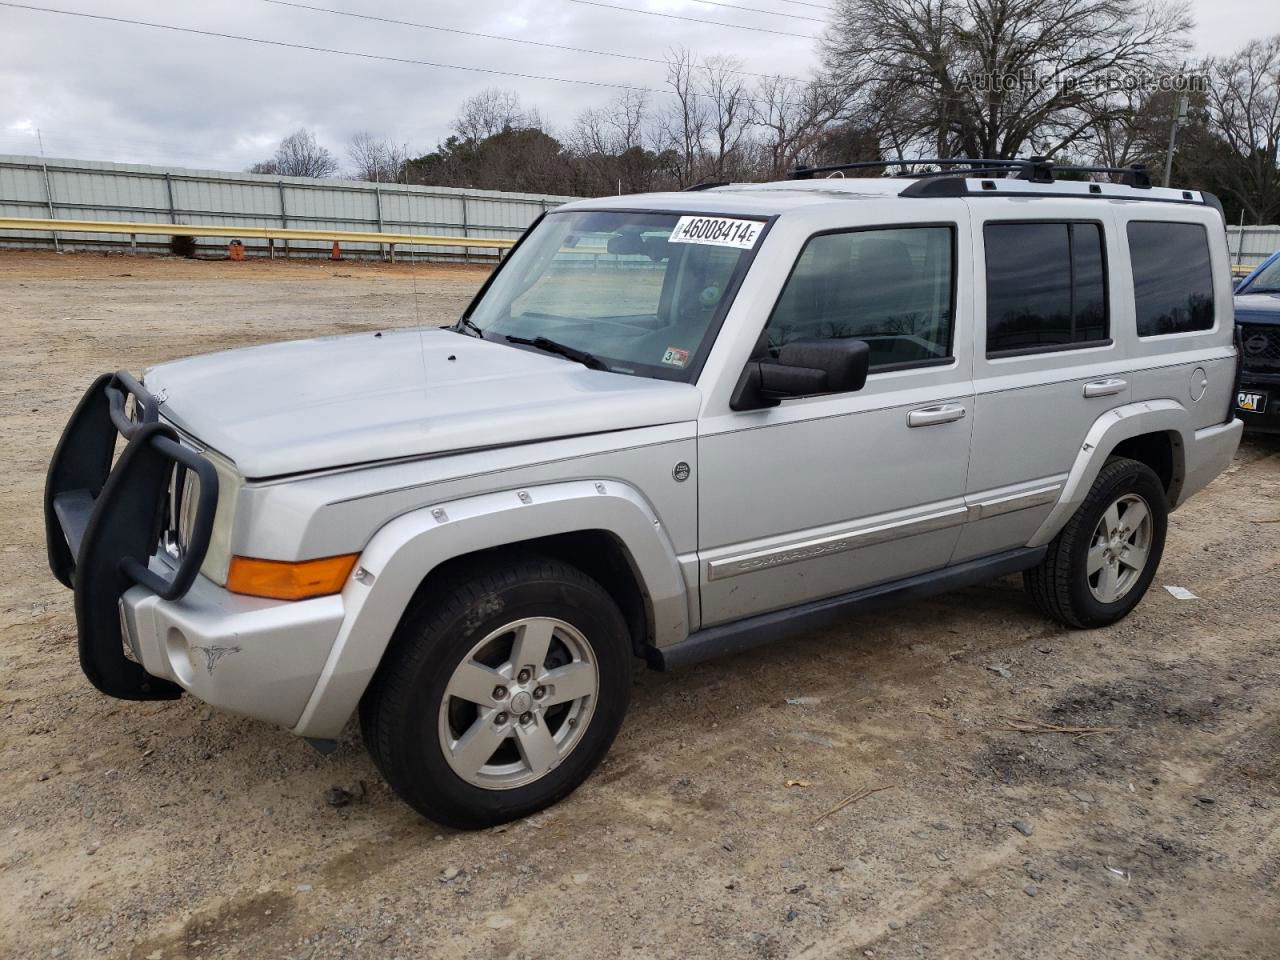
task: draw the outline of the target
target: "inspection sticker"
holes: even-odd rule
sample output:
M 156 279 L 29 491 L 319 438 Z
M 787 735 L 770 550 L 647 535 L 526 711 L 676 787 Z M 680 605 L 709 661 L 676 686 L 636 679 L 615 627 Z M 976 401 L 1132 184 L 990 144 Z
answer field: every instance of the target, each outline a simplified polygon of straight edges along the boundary
M 746 249 L 752 249 L 759 238 L 763 224 L 755 220 L 694 216 L 686 216 L 679 219 L 669 239 L 670 243 L 694 243 Z
M 689 356 L 689 352 L 685 350 L 673 347 L 668 347 L 662 358 L 662 363 L 683 368 L 687 364 Z

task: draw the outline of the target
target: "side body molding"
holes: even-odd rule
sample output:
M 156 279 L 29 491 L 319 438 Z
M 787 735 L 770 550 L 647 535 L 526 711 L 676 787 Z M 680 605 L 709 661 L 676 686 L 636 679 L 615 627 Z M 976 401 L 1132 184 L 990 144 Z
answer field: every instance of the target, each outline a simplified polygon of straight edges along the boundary
M 1173 442 L 1173 476 L 1169 493 L 1170 506 L 1174 506 L 1181 502 L 1181 492 L 1186 473 L 1186 456 L 1187 444 L 1194 441 L 1194 432 L 1189 427 L 1191 419 L 1187 410 L 1179 402 L 1169 399 L 1159 399 L 1132 403 L 1117 407 L 1100 416 L 1090 428 L 1070 470 L 1061 495 L 1053 509 L 1027 545 L 1032 547 L 1045 545 L 1054 538 L 1083 501 L 1110 454 L 1121 441 L 1147 433 L 1169 433 Z
M 406 607 L 424 578 L 446 560 L 481 550 L 546 536 L 578 531 L 603 530 L 615 536 L 629 555 L 648 604 L 654 642 L 662 647 L 683 640 L 689 634 L 688 607 L 683 580 L 672 544 L 647 500 L 631 486 L 613 479 L 574 481 L 493 493 L 436 504 L 395 518 L 376 532 L 362 553 L 355 576 L 343 590 L 344 620 L 315 688 L 293 732 L 313 738 L 336 738 L 355 710 Z

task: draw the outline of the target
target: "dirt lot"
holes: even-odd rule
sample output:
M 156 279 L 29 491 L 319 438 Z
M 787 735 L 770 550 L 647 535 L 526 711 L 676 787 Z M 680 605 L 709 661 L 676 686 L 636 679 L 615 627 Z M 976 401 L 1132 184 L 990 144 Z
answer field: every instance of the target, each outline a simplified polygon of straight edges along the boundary
M 0 252 L 0 437 L 5 465 L 0 500 L 0 956 L 157 958 L 766 957 L 1274 958 L 1280 955 L 1280 442 L 1248 441 L 1231 471 L 1175 515 L 1159 584 L 1183 584 L 1202 599 L 1181 602 L 1157 587 L 1126 622 L 1101 632 L 1065 632 L 1037 616 L 1012 579 L 674 675 L 638 673 L 632 712 L 607 764 L 574 797 L 536 818 L 484 833 L 453 833 L 421 820 L 389 794 L 365 756 L 354 726 L 328 759 L 279 729 L 214 712 L 194 700 L 134 705 L 99 696 L 77 670 L 71 600 L 46 571 L 40 510 L 44 465 L 81 390 L 96 372 L 239 344 L 413 323 L 416 305 L 424 322 L 451 320 L 484 276 L 482 269 L 334 264 L 212 263 Z M 1016 732 L 1007 718 L 1107 728 L 1093 735 Z M 882 789 L 817 822 L 839 800 L 867 787 Z M 345 807 L 326 802 L 333 786 L 355 795 Z

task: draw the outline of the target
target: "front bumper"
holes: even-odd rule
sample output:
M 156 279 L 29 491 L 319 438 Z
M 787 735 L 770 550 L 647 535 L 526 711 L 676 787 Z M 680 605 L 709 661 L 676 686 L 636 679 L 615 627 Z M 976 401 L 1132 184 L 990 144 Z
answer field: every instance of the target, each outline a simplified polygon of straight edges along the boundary
M 218 493 L 218 476 L 211 462 L 180 443 L 174 429 L 158 421 L 159 403 L 125 371 L 100 376 L 85 393 L 64 430 L 49 466 L 44 497 L 46 543 L 51 570 L 59 581 L 74 590 L 80 660 L 84 673 L 100 691 L 122 699 L 151 700 L 176 698 L 182 691 L 177 685 L 154 676 L 125 655 L 119 615 L 119 598 L 136 583 L 167 600 L 181 599 L 193 585 L 210 543 Z M 155 569 L 151 564 L 166 522 L 165 507 L 178 467 L 199 479 L 198 501 L 185 555 L 173 570 Z M 118 435 L 128 440 L 118 459 L 113 460 Z M 134 417 L 125 412 L 129 394 L 134 398 Z
M 187 691 L 215 706 L 289 726 L 297 721 L 320 675 L 344 615 L 341 595 L 294 603 L 236 596 L 199 574 L 210 544 L 218 496 L 219 475 L 207 458 L 181 444 L 174 430 L 158 420 L 158 402 L 126 372 L 100 376 L 85 394 L 65 428 L 50 465 L 45 490 L 45 520 L 49 564 L 56 578 L 74 590 L 80 663 L 88 679 L 102 692 L 121 699 L 144 700 L 173 699 Z M 158 549 L 176 465 L 199 478 L 199 490 L 194 520 L 180 562 Z M 126 396 L 134 396 L 134 418 L 126 415 Z M 113 464 L 118 435 L 128 442 Z
M 1261 395 L 1265 397 L 1265 407 L 1261 412 L 1249 411 L 1236 406 L 1235 415 L 1243 421 L 1245 429 L 1251 431 L 1274 433 L 1280 432 L 1280 374 L 1270 374 L 1258 375 L 1242 369 L 1237 387 L 1237 402 L 1242 394 Z
M 345 614 L 341 594 L 296 602 L 264 600 L 231 593 L 201 576 L 181 600 L 167 602 L 143 586 L 132 587 L 121 597 L 120 616 L 127 646 L 148 674 L 166 681 L 216 707 L 288 727 L 295 726 L 322 672 Z M 152 566 L 164 566 L 164 558 L 156 558 Z

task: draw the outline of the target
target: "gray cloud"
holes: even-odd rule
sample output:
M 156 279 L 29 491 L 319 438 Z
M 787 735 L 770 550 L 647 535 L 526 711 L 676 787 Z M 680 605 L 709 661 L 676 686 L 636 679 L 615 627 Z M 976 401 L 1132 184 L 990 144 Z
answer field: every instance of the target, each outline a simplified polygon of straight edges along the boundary
M 344 145 L 354 131 L 368 130 L 424 152 L 444 137 L 461 100 L 487 86 L 512 87 L 554 127 L 565 131 L 582 109 L 605 105 L 618 92 L 604 88 L 358 59 L 0 7 L 0 152 L 35 153 L 38 127 L 50 156 L 240 169 L 269 154 L 282 134 L 305 125 L 346 162 Z M 453 35 L 243 0 L 231 7 L 160 0 L 31 0 L 54 7 L 353 51 L 605 83 L 660 88 L 665 77 L 662 65 Z M 752 72 L 807 76 L 816 64 L 816 44 L 807 40 L 621 12 L 558 0 L 377 0 L 305 0 L 313 5 L 552 43 L 659 58 L 676 44 L 702 55 L 733 54 Z M 1199 53 L 1225 54 L 1254 37 L 1280 31 L 1280 5 L 1260 0 L 1193 0 L 1199 26 L 1192 38 Z M 798 18 L 732 11 L 686 0 L 602 0 L 693 17 L 816 36 L 821 25 Z M 780 0 L 750 0 L 749 6 L 810 17 L 821 12 Z

